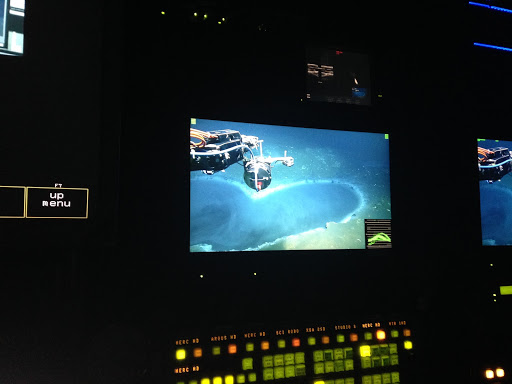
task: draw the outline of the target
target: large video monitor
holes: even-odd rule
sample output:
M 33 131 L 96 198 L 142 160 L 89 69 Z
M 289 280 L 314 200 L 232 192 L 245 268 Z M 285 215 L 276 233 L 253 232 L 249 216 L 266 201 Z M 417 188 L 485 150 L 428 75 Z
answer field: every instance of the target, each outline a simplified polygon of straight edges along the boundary
M 24 29 L 25 7 L 25 0 L 0 0 L 0 54 L 9 55 L 22 55 L 24 48 Z
M 512 177 L 510 173 L 512 170 L 512 158 L 511 154 L 512 146 L 512 141 L 478 139 L 478 162 L 482 240 L 482 244 L 486 246 L 495 246 L 512 245 Z
M 258 124 L 209 120 L 192 118 L 190 123 L 190 252 L 268 251 L 283 250 L 324 250 L 386 248 L 391 247 L 391 220 L 389 138 L 387 134 Z

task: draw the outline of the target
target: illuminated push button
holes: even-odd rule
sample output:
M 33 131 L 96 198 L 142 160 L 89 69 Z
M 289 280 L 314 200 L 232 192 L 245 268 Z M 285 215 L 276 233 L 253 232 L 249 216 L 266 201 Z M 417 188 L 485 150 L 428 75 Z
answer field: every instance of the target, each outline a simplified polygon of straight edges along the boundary
M 372 367 L 380 367 L 382 363 L 380 356 L 376 356 L 372 357 Z
M 202 348 L 195 348 L 193 351 L 193 356 L 196 358 L 202 357 Z
M 391 374 L 389 373 L 383 373 L 382 376 L 382 384 L 391 384 Z
M 386 339 L 386 335 L 385 331 L 382 330 L 378 330 L 376 333 L 376 338 L 379 340 L 384 340 Z
M 332 361 L 328 361 L 326 362 L 325 363 L 325 373 L 330 373 L 334 372 L 334 362 Z
M 256 382 L 257 378 L 256 373 L 253 372 L 248 374 L 248 381 L 251 382 Z
M 270 346 L 268 341 L 262 341 L 261 344 L 261 349 L 264 350 L 269 350 L 269 348 Z
M 186 357 L 186 353 L 185 349 L 179 349 L 177 350 L 176 351 L 176 360 L 184 360 Z
M 500 368 L 497 368 L 496 371 L 496 377 L 497 377 L 501 378 L 505 376 L 505 374 L 504 369 Z
M 340 372 L 344 371 L 344 361 L 342 360 L 338 360 L 334 362 L 334 368 L 335 372 Z
M 308 346 L 309 344 L 311 346 L 316 345 L 316 341 L 315 337 L 308 337 Z
M 390 363 L 393 367 L 393 365 L 397 365 L 399 364 L 398 355 L 396 354 L 390 356 Z
M 331 349 L 327 350 L 324 350 L 324 357 L 325 361 L 332 361 L 333 359 L 333 350 Z
M 305 376 L 306 374 L 306 368 L 305 364 L 299 364 L 295 365 L 295 375 L 298 376 Z
M 225 376 L 224 381 L 225 384 L 234 384 L 234 376 L 230 375 L 226 375 L 228 376 Z
M 349 348 L 344 348 L 344 353 L 345 359 L 352 359 L 353 357 L 353 348 L 351 347 L 347 347 Z
M 403 331 L 403 335 L 406 337 L 410 337 L 411 336 L 411 332 L 410 329 L 404 329 Z
M 221 354 L 221 350 L 220 346 L 215 346 L 213 347 L 212 348 L 212 354 L 216 356 Z
M 264 368 L 268 368 L 273 367 L 273 356 L 269 355 L 262 357 L 262 364 Z
M 344 358 L 344 356 L 343 349 L 341 348 L 336 348 L 338 349 L 334 349 L 334 360 L 340 360 Z
M 363 369 L 367 369 L 371 368 L 371 357 L 362 357 L 361 360 L 361 365 Z
M 293 338 L 292 341 L 292 346 L 295 347 L 300 347 L 300 339 L 298 338 Z
M 245 358 L 243 359 L 242 360 L 242 368 L 244 371 L 247 370 L 253 370 L 253 358 Z
M 285 377 L 284 367 L 278 367 L 274 368 L 274 377 L 276 380 L 279 379 L 284 379 Z
M 372 376 L 368 375 L 366 375 L 362 377 L 362 384 L 372 384 Z
M 315 363 L 314 366 L 314 373 L 317 374 L 324 374 L 325 372 L 325 368 L 324 363 L 320 362 L 321 363 Z
M 263 380 L 265 381 L 274 380 L 274 369 L 272 368 L 266 368 L 264 369 L 263 370 Z
M 275 367 L 280 366 L 284 366 L 284 355 L 282 354 L 276 354 L 278 355 L 274 355 L 274 365 Z
M 322 343 L 323 344 L 329 344 L 330 340 L 329 336 L 324 335 L 324 337 L 323 335 L 321 339 Z
M 285 366 L 285 376 L 286 378 L 290 378 L 295 377 L 295 366 L 291 365 L 292 366 Z
M 277 344 L 278 348 L 280 348 L 281 349 L 286 347 L 286 341 L 283 339 L 279 339 L 281 340 L 278 340 Z
M 343 379 L 336 379 L 334 382 L 334 384 L 345 384 L 345 380 Z
M 298 364 L 305 364 L 305 356 L 304 352 L 296 352 L 295 355 L 295 363 Z
M 335 380 L 327 380 L 326 379 L 325 384 L 335 384 L 334 381 Z
M 372 384 L 382 384 L 382 378 L 380 374 L 376 374 L 372 375 Z
M 238 374 L 236 377 L 236 384 L 245 384 L 245 375 L 243 374 Z
M 292 353 L 286 353 L 284 356 L 284 361 L 285 365 L 294 365 L 295 363 L 295 355 Z
M 345 379 L 345 384 L 355 384 L 355 379 L 351 377 Z
M 351 359 L 346 359 L 345 362 L 345 371 L 355 370 L 354 369 L 354 361 Z
M 251 352 L 254 351 L 254 344 L 252 343 L 246 343 L 246 350 L 247 352 Z
M 390 351 L 389 353 L 389 348 L 388 344 L 381 344 L 380 347 L 380 355 L 389 355 Z
M 371 349 L 369 345 L 361 345 L 360 348 L 360 356 L 363 357 L 367 357 L 371 356 Z
M 217 377 L 219 376 L 213 378 L 213 384 L 222 384 L 222 377 Z
M 236 344 L 229 344 L 228 347 L 228 353 L 231 354 L 236 354 L 237 352 L 237 348 Z
M 364 335 L 364 339 L 367 340 L 372 340 L 372 333 L 370 332 L 365 332 Z
M 383 355 L 381 358 L 381 362 L 383 367 L 389 366 L 390 364 L 390 359 L 388 355 Z
M 322 350 L 315 350 L 317 351 L 313 351 L 313 361 L 315 362 L 319 362 L 324 361 L 324 354 Z
M 198 384 L 198 381 L 196 380 L 190 380 L 188 384 Z
M 404 349 L 409 350 L 413 348 L 412 342 L 408 340 L 407 340 L 405 341 L 404 342 Z
M 395 354 L 399 353 L 397 351 L 397 344 L 394 343 L 390 343 L 389 346 L 389 353 L 391 354 Z
M 345 336 L 342 334 L 337 334 L 336 336 L 336 340 L 338 343 L 342 343 L 345 342 Z
M 316 380 L 312 383 L 315 384 L 325 384 L 325 381 L 321 380 Z
M 350 341 L 353 342 L 357 342 L 358 340 L 358 335 L 355 333 L 351 333 L 349 336 Z
M 494 377 L 494 371 L 490 369 L 487 369 L 485 372 L 485 377 L 488 379 L 493 379 Z
M 400 381 L 399 372 L 391 372 L 391 383 L 393 384 L 400 383 Z
M 210 384 L 210 379 L 208 378 L 205 378 L 201 379 L 201 384 Z
M 372 345 L 371 348 L 371 355 L 374 356 L 380 356 L 380 346 L 378 345 Z
M 391 337 L 393 338 L 397 338 L 399 337 L 399 333 L 398 330 L 394 330 L 396 329 L 392 330 L 391 331 Z

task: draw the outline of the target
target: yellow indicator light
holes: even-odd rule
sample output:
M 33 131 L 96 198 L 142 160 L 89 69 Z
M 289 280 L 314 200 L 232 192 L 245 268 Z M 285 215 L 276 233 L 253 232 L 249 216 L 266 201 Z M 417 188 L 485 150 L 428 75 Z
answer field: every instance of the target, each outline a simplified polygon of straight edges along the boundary
M 313 337 L 309 337 L 308 340 L 308 345 L 315 345 L 316 343 L 316 339 Z
M 485 377 L 488 379 L 493 379 L 494 377 L 494 371 L 490 369 L 487 369 L 485 372 Z
M 245 375 L 243 374 L 238 374 L 236 379 L 236 383 L 239 384 L 245 384 Z
M 262 341 L 261 344 L 261 349 L 264 350 L 268 350 L 269 348 L 269 342 L 267 341 Z
M 358 340 L 358 335 L 355 333 L 351 333 L 349 336 L 351 342 L 357 342 Z
M 202 348 L 195 348 L 193 351 L 193 356 L 196 358 L 202 357 Z
M 411 336 L 411 332 L 410 329 L 404 329 L 403 331 L 403 335 L 406 337 L 410 337 Z
M 371 349 L 369 345 L 364 345 L 360 346 L 360 353 L 361 357 L 370 357 L 371 355 Z
M 512 295 L 512 286 L 500 286 L 500 294 L 503 295 Z
M 254 351 L 254 344 L 252 343 L 246 343 L 246 350 L 247 352 L 251 352 Z
M 322 336 L 322 343 L 325 344 L 329 344 L 330 341 L 329 336 Z
M 234 376 L 230 375 L 226 375 L 228 376 L 225 376 L 224 381 L 225 384 L 234 384 Z
M 236 354 L 237 352 L 237 348 L 236 344 L 232 344 L 228 345 L 228 353 L 231 354 Z
M 382 330 L 378 330 L 376 333 L 376 338 L 379 340 L 384 340 L 386 339 L 386 335 L 385 331 Z
M 409 350 L 413 348 L 412 342 L 408 340 L 407 340 L 405 341 L 404 342 L 404 349 Z
M 505 376 L 505 374 L 504 369 L 500 368 L 497 368 L 496 371 L 496 377 L 500 377 L 500 378 Z
M 210 384 L 210 379 L 208 378 L 205 378 L 201 379 L 201 384 Z
M 165 11 L 161 11 L 161 14 L 164 15 L 165 15 Z
M 326 383 L 322 380 L 318 380 L 313 382 L 315 383 L 313 384 L 324 384 Z
M 176 359 L 179 360 L 184 360 L 186 357 L 186 353 L 185 349 L 180 349 L 176 350 Z
M 193 16 L 194 14 L 194 17 L 196 17 L 198 16 L 197 12 L 194 12 Z M 195 123 L 194 122 L 194 124 L 195 124 Z
M 222 384 L 222 378 L 220 377 L 214 377 L 213 380 L 213 384 Z

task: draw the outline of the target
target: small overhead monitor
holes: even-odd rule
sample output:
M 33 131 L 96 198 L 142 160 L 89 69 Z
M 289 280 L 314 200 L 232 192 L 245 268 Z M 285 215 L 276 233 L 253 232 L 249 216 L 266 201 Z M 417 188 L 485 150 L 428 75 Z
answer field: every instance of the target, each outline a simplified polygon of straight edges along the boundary
M 511 154 L 512 146 L 512 141 L 482 139 L 478 139 L 478 164 L 481 220 L 482 242 L 483 246 L 505 246 L 512 245 L 512 158 Z
M 276 251 L 391 248 L 391 219 L 389 141 L 386 133 L 378 133 L 292 127 L 198 119 L 193 118 L 190 125 L 190 252 Z
M 22 55 L 24 51 L 24 29 L 25 7 L 25 0 L 0 0 L 0 55 Z
M 321 48 L 316 47 L 312 48 L 310 47 L 307 52 L 307 66 L 306 99 L 313 101 L 366 105 L 371 105 L 371 82 L 369 58 L 368 54 L 351 52 L 339 47 Z

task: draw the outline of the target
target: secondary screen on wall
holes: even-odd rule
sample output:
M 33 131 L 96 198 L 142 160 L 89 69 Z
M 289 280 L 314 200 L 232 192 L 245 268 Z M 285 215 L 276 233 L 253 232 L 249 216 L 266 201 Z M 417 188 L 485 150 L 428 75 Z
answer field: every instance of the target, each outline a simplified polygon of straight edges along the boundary
M 512 167 L 512 160 L 511 155 L 512 145 L 512 141 L 478 139 L 478 160 L 481 220 L 482 240 L 482 245 L 495 246 L 512 245 L 512 179 L 511 175 Z
M 24 50 L 24 29 L 25 7 L 25 0 L 0 0 L 0 54 L 13 55 L 22 55 Z
M 190 252 L 285 250 L 322 250 L 379 248 L 391 246 L 391 217 L 389 143 L 388 134 L 279 126 L 198 119 L 192 118 L 190 126 Z

